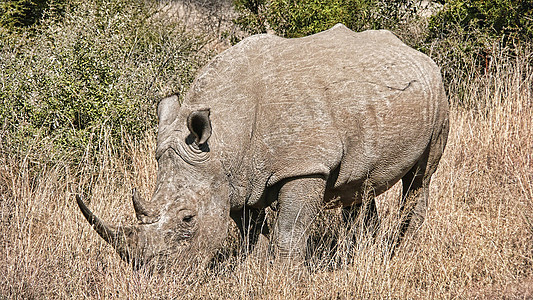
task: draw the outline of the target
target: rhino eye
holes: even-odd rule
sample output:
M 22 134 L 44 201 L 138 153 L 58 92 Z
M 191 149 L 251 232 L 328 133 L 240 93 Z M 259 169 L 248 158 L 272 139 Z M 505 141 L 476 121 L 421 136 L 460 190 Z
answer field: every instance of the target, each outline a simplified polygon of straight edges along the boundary
M 186 223 L 190 223 L 194 218 L 194 215 L 187 215 L 183 217 L 182 221 Z

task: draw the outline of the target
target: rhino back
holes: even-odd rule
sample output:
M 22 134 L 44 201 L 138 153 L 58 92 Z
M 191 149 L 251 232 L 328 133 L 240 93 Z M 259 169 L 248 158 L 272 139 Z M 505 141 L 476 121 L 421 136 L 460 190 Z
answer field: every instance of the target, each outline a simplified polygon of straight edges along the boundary
M 185 111 L 207 107 L 211 109 L 213 131 L 212 152 L 221 159 L 232 184 L 232 205 L 253 204 L 260 199 L 264 189 L 286 178 L 306 175 L 319 174 L 329 177 L 335 172 L 331 189 L 364 181 L 371 184 L 378 193 L 385 190 L 401 178 L 426 149 L 434 129 L 441 120 L 447 107 L 438 67 L 425 55 L 407 46 L 388 31 L 369 31 L 355 33 L 340 24 L 329 30 L 305 38 L 285 39 L 270 35 L 252 36 L 224 52 L 205 67 L 193 85 L 184 103 Z

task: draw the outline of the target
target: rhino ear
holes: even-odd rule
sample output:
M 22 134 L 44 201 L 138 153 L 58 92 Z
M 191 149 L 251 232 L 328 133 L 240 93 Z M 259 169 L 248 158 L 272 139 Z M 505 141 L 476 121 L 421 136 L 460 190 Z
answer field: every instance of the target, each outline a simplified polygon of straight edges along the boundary
M 174 95 L 163 99 L 159 102 L 158 109 L 157 114 L 158 112 L 159 124 L 158 129 L 160 130 L 164 127 L 170 124 L 174 121 L 178 114 L 180 106 L 177 95 Z
M 209 116 L 210 116 L 210 109 L 202 109 L 204 110 L 199 110 L 191 112 L 188 118 L 187 122 L 188 128 L 194 138 L 197 145 L 201 145 L 207 142 L 207 141 L 211 135 L 212 127 L 211 129 L 211 124 Z

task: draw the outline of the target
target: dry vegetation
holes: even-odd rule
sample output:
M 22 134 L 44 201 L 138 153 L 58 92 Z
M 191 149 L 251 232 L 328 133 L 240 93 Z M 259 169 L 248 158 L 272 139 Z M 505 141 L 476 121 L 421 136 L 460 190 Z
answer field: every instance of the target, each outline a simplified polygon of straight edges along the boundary
M 100 133 L 101 152 L 96 159 L 88 154 L 77 168 L 59 163 L 52 166 L 38 164 L 54 151 L 47 141 L 34 141 L 28 148 L 26 156 L 11 157 L 9 149 L 0 149 L 0 298 L 124 298 L 129 299 L 178 298 L 305 299 L 400 298 L 533 298 L 533 67 L 527 63 L 533 54 L 530 50 L 523 50 L 516 60 L 497 55 L 481 74 L 474 70 L 469 81 L 452 81 L 450 88 L 451 126 L 447 149 L 432 182 L 430 207 L 426 221 L 417 235 L 406 240 L 390 260 L 386 254 L 389 250 L 381 237 L 398 225 L 393 213 L 399 194 L 398 185 L 378 199 L 380 212 L 385 219 L 383 231 L 374 241 L 363 236 L 355 248 L 342 247 L 345 243 L 337 211 L 330 211 L 319 217 L 313 236 L 318 239 L 316 255 L 310 261 L 311 267 L 301 268 L 299 272 L 288 272 L 283 266 L 271 265 L 269 256 L 262 250 L 246 258 L 231 254 L 237 243 L 234 238 L 230 239 L 224 252 L 228 257 L 207 270 L 191 273 L 169 269 L 160 274 L 150 275 L 142 271 L 132 271 L 90 227 L 79 211 L 74 199 L 74 193 L 82 193 L 95 213 L 114 225 L 135 223 L 130 197 L 134 186 L 148 199 L 155 182 L 155 132 L 148 132 L 143 142 L 133 142 L 124 136 L 122 143 L 128 147 L 126 156 L 117 154 L 105 132 Z M 332 237 L 339 238 L 339 251 L 329 251 Z M 466 101 L 468 109 L 459 107 L 457 103 Z

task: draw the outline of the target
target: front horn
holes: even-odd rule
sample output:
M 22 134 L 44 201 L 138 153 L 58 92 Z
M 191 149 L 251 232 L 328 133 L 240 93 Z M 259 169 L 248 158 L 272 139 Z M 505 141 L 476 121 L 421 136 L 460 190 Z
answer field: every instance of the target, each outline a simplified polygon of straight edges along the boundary
M 76 195 L 76 201 L 82 213 L 89 223 L 100 236 L 107 242 L 112 245 L 123 260 L 127 262 L 130 262 L 136 258 L 135 251 L 137 249 L 139 228 L 136 226 L 131 226 L 125 227 L 121 226 L 117 227 L 106 224 L 93 214 L 89 208 L 84 203 L 79 195 Z

